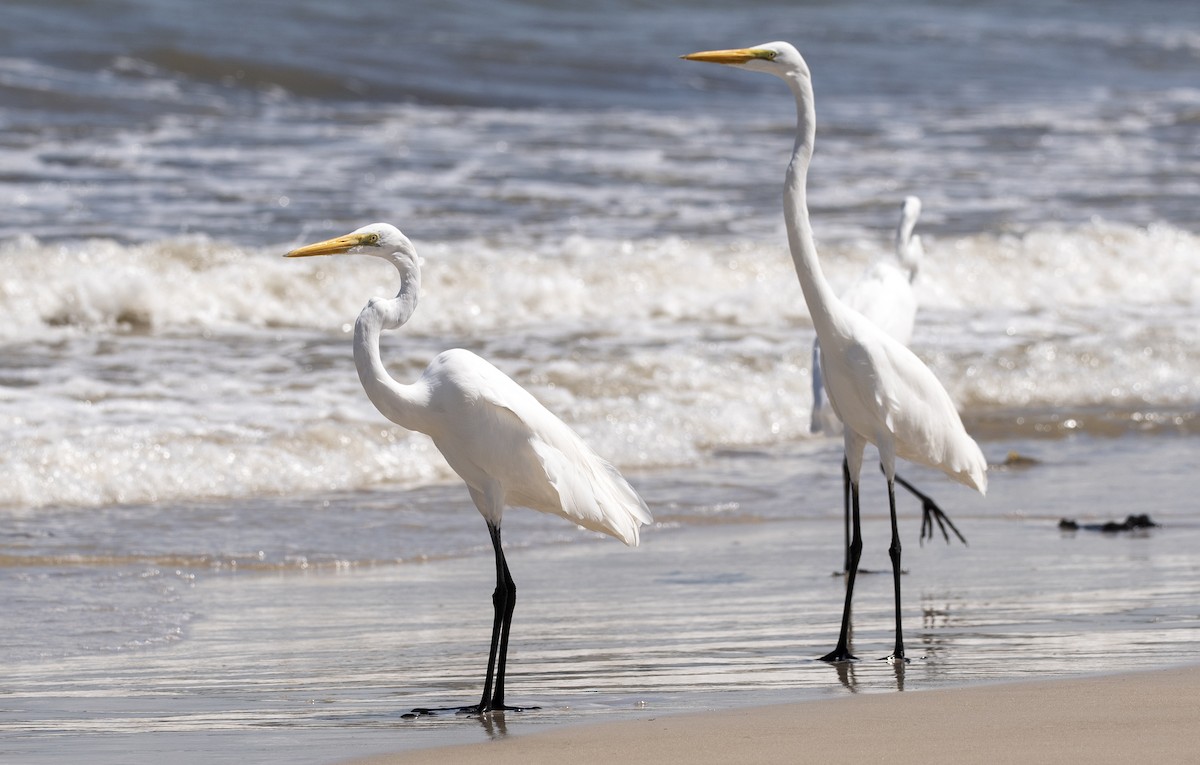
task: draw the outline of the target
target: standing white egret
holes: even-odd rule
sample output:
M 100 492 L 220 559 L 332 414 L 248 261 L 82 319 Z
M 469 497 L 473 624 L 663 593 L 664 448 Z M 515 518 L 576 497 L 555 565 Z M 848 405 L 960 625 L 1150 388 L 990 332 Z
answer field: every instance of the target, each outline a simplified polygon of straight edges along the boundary
M 683 58 L 729 65 L 779 76 L 789 85 L 797 106 L 797 134 L 784 185 L 784 214 L 792 258 L 822 351 L 824 381 L 833 408 L 844 425 L 843 438 L 851 485 L 852 528 L 851 555 L 840 634 L 836 648 L 822 658 L 827 661 L 853 661 L 849 648 L 849 630 L 854 583 L 862 548 L 859 503 L 859 482 L 865 446 L 869 442 L 877 447 L 888 488 L 892 536 L 889 552 L 893 568 L 896 620 L 894 649 L 889 661 L 906 662 L 902 635 L 900 581 L 901 546 L 897 527 L 894 490 L 896 457 L 944 470 L 949 476 L 983 493 L 986 489 L 986 462 L 979 447 L 966 432 L 952 400 L 935 376 L 908 348 L 837 298 L 820 269 L 806 201 L 806 181 L 815 141 L 815 111 L 811 76 L 807 63 L 793 46 L 785 42 L 771 42 L 751 48 L 696 52 Z
M 917 300 L 912 286 L 924 255 L 919 235 L 913 233 L 921 211 L 920 198 L 908 195 L 904 200 L 895 234 L 894 257 L 877 258 L 841 296 L 843 304 L 859 312 L 901 343 L 908 345 L 911 340 L 917 309 Z M 812 355 L 812 381 L 813 401 L 810 432 L 841 435 L 842 426 L 824 394 L 819 339 L 814 339 Z M 934 500 L 897 474 L 896 481 L 922 502 L 921 542 L 928 536 L 932 540 L 935 524 L 948 543 L 950 530 L 965 544 L 966 540 Z M 848 571 L 850 554 L 849 549 L 851 534 L 850 484 L 847 464 L 842 461 L 845 543 L 843 571 Z
M 374 255 L 397 267 L 403 284 L 395 298 L 372 298 L 356 320 L 353 342 L 354 363 L 368 397 L 385 417 L 403 427 L 429 435 L 454 471 L 465 481 L 472 500 L 486 521 L 494 550 L 497 584 L 493 595 L 494 617 L 486 676 L 480 704 L 459 709 L 471 713 L 519 709 L 504 704 L 504 682 L 508 642 L 516 592 L 501 543 L 501 519 L 506 504 L 523 506 L 563 517 L 583 527 L 608 534 L 633 547 L 639 543 L 639 526 L 653 521 L 643 500 L 612 465 L 599 457 L 571 429 L 504 373 L 469 350 L 455 349 L 440 352 L 414 384 L 401 384 L 391 377 L 380 360 L 380 330 L 400 328 L 415 311 L 420 289 L 420 272 L 416 250 L 408 238 L 390 224 L 376 223 L 339 237 L 292 250 L 287 257 L 345 254 Z

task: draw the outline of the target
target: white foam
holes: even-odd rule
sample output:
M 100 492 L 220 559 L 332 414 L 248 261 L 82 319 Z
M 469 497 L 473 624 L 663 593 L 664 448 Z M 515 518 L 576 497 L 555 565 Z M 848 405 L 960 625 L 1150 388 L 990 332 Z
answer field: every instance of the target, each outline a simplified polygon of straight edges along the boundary
M 0 460 L 0 506 L 84 505 L 297 493 L 450 480 L 453 476 L 427 438 L 394 427 L 373 410 L 359 387 L 349 352 L 349 328 L 368 297 L 396 292 L 392 267 L 372 258 L 283 259 L 284 247 L 248 250 L 200 237 L 129 246 L 102 240 L 56 246 L 23 239 L 0 249 L 0 333 L 5 339 L 0 420 L 13 445 Z M 783 244 L 692 241 L 672 237 L 625 241 L 576 236 L 511 245 L 484 239 L 428 243 L 411 231 L 425 259 L 424 296 L 408 327 L 384 337 L 384 356 L 397 379 L 411 379 L 443 347 L 467 346 L 494 362 L 584 435 L 599 452 L 624 468 L 689 463 L 713 447 L 808 439 L 811 323 Z M 1139 228 L 1096 221 L 1080 227 L 1043 227 L 1019 235 L 925 238 L 927 256 L 916 286 L 922 304 L 913 344 L 968 412 L 1000 408 L 1109 406 L 1119 409 L 1188 405 L 1196 399 L 1200 238 L 1165 225 Z M 846 287 L 886 243 L 822 244 L 824 268 L 837 289 Z
M 425 295 L 409 332 L 467 334 L 567 320 L 594 320 L 614 326 L 632 319 L 753 326 L 793 325 L 808 316 L 783 243 L 726 243 L 680 239 L 607 240 L 578 236 L 509 246 L 486 239 L 427 243 L 411 232 L 425 260 Z M 325 258 L 291 262 L 280 257 L 285 248 L 251 251 L 198 236 L 128 247 L 106 240 L 50 245 L 26 238 L 0 246 L 5 272 L 0 279 L 0 336 L 16 341 L 70 328 L 86 331 L 232 331 L 276 326 L 328 330 L 352 321 L 368 295 L 395 293 L 395 273 L 376 259 Z M 1189 305 L 1200 299 L 1200 237 L 1166 225 L 1139 228 L 1097 221 L 1079 227 L 1045 226 L 1020 235 L 980 235 L 949 239 L 925 235 L 931 253 L 917 284 L 926 308 L 1023 311 L 1110 306 L 1115 303 Z M 821 244 L 823 267 L 836 288 L 847 285 L 883 244 Z

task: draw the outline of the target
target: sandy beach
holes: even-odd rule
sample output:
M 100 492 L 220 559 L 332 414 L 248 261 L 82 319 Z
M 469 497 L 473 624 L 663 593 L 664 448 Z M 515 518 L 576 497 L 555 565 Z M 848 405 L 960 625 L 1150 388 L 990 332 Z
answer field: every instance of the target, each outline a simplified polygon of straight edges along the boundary
M 0 765 L 338 765 L 349 762 L 971 762 L 1200 762 L 1186 746 L 1200 735 L 1200 528 L 1194 480 L 1200 456 L 1199 3 L 1087 3 L 691 2 L 559 4 L 498 0 L 432 3 L 212 0 L 201 14 L 190 0 L 0 2 L 0 265 Z M 818 124 L 806 199 L 821 273 L 839 296 L 894 256 L 903 200 L 920 197 L 921 265 L 908 279 L 917 310 L 910 346 L 946 389 L 989 464 L 987 496 L 906 461 L 898 471 L 951 517 L 969 543 L 920 540 L 921 500 L 898 491 L 901 576 L 892 577 L 890 505 L 874 449 L 867 452 L 861 491 L 863 549 L 849 647 L 862 661 L 831 667 L 846 595 L 840 439 L 811 433 L 814 322 L 789 245 L 783 190 L 798 123 L 785 82 L 680 58 L 691 52 L 786 39 L 808 62 Z M 370 300 L 402 289 L 397 269 L 377 258 L 283 258 L 290 249 L 381 221 L 405 232 L 423 260 L 419 310 L 379 339 L 387 376 L 411 384 L 443 350 L 466 348 L 511 377 L 631 481 L 654 515 L 635 549 L 557 517 L 511 506 L 503 515 L 503 544 L 516 586 L 504 699 L 532 711 L 502 716 L 413 716 L 412 709 L 475 704 L 485 683 L 496 571 L 487 529 L 466 488 L 431 438 L 390 421 L 363 391 L 353 348 L 355 318 Z M 897 644 L 896 579 L 908 666 L 880 661 Z M 1104 533 L 1104 525 L 1144 513 L 1157 524 Z
M 512 763 L 688 762 L 697 765 L 709 763 L 886 762 L 902 765 L 906 763 L 1180 763 L 1197 761 L 1196 736 L 1200 722 L 1200 666 L 1052 681 L 1034 681 L 907 693 L 868 695 L 829 700 L 634 720 L 561 729 L 529 736 L 501 736 L 487 743 L 441 748 L 356 760 L 353 765 Z M 497 715 L 493 725 L 503 731 L 503 715 Z
M 692 471 L 638 476 L 661 521 L 635 550 L 601 539 L 521 545 L 550 524 L 535 513 L 512 513 L 510 561 L 521 592 L 508 677 L 509 702 L 541 709 L 502 717 L 404 717 L 414 707 L 467 703 L 478 698 L 489 624 L 490 558 L 484 554 L 388 565 L 176 575 L 180 607 L 195 615 L 183 639 L 156 646 L 65 659 L 25 660 L 6 667 L 0 707 L 0 761 L 27 763 L 207 763 L 240 756 L 247 761 L 328 765 L 378 756 L 374 762 L 562 761 L 565 746 L 572 761 L 743 762 L 862 760 L 886 752 L 892 762 L 1037 761 L 1185 761 L 1194 735 L 1200 672 L 1195 551 L 1200 529 L 1190 515 L 1189 477 L 1179 461 L 1193 446 L 1189 439 L 1154 438 L 988 443 L 990 453 L 1021 452 L 1039 457 L 1037 466 L 994 471 L 992 497 L 946 492 L 971 546 L 912 543 L 905 558 L 906 640 L 912 662 L 901 671 L 880 660 L 893 642 L 890 576 L 863 575 L 856 600 L 853 649 L 862 661 L 834 667 L 817 660 L 836 636 L 843 580 L 830 574 L 838 561 L 837 480 L 820 480 L 836 451 L 727 454 Z M 345 496 L 302 528 L 334 539 L 372 518 L 369 496 Z M 1162 527 L 1121 534 L 1059 531 L 1056 519 L 1068 511 L 1082 522 L 1118 517 L 1134 509 L 1149 510 Z M 262 504 L 228 516 L 232 525 L 263 524 L 264 536 L 291 507 Z M 886 571 L 886 515 L 871 512 L 868 568 Z M 414 493 L 414 500 L 452 505 L 450 516 L 472 519 L 464 497 L 449 487 Z M 789 520 L 791 499 L 801 491 L 831 512 Z M 1139 501 L 1139 477 L 1153 476 L 1160 491 L 1151 505 Z M 713 510 L 752 496 L 736 519 Z M 906 507 L 905 530 L 911 540 L 917 531 L 913 508 Z M 130 588 L 157 578 L 128 576 L 121 583 Z

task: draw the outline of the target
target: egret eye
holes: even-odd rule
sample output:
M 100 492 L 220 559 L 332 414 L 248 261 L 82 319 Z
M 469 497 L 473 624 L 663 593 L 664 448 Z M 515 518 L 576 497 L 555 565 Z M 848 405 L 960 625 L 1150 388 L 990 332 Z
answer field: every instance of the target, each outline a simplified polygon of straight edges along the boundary
M 373 245 L 378 245 L 380 240 L 380 235 L 376 233 L 370 233 L 366 238 L 366 244 Z

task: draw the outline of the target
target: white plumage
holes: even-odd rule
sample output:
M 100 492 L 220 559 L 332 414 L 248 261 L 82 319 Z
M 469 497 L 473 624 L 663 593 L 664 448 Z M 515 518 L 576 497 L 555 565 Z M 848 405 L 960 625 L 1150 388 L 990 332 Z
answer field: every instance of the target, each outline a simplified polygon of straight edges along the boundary
M 903 203 L 895 233 L 893 254 L 876 260 L 842 293 L 842 302 L 849 308 L 860 313 L 890 336 L 907 346 L 911 340 L 918 306 L 913 284 L 925 253 L 919 237 L 913 233 L 921 211 L 921 203 L 918 197 L 908 196 Z M 834 436 L 843 435 L 843 426 L 825 395 L 819 337 L 813 341 L 812 362 L 812 383 L 813 401 L 810 428 L 811 432 Z M 921 540 L 933 538 L 935 526 L 940 530 L 944 539 L 949 543 L 951 530 L 965 545 L 965 538 L 932 498 L 897 474 L 896 482 L 918 498 L 922 504 Z M 850 564 L 851 518 L 849 472 L 843 460 L 845 547 L 842 571 L 847 571 Z
M 843 435 L 852 493 L 852 522 L 851 561 L 838 646 L 823 658 L 829 661 L 852 660 L 849 645 L 850 606 L 861 549 L 858 488 L 865 445 L 872 442 L 878 449 L 888 485 L 892 532 L 890 552 L 893 570 L 897 640 L 890 661 L 905 662 L 901 622 L 900 575 L 900 542 L 897 528 L 894 495 L 895 461 L 898 457 L 942 470 L 955 479 L 982 492 L 986 491 L 986 461 L 974 440 L 968 435 L 949 395 L 931 371 L 903 344 L 837 298 L 821 271 L 808 212 L 806 182 L 815 140 L 815 111 L 811 75 L 807 63 L 793 46 L 785 42 L 773 42 L 750 48 L 697 52 L 686 59 L 732 65 L 781 77 L 788 85 L 796 101 L 798 130 L 784 185 L 784 215 L 793 261 L 821 348 L 823 378 L 831 404 L 845 426 Z
M 895 234 L 895 246 L 892 254 L 875 260 L 864 271 L 841 295 L 842 302 L 848 307 L 862 314 L 886 333 L 906 346 L 911 342 L 918 305 L 913 284 L 924 254 L 920 238 L 912 233 L 922 210 L 919 197 L 909 196 L 904 201 Z M 842 434 L 842 425 L 834 413 L 825 395 L 820 365 L 820 341 L 815 337 L 813 344 L 812 384 L 813 398 L 810 432 L 836 436 Z
M 613 466 L 598 456 L 570 428 L 503 372 L 467 349 L 451 349 L 438 354 L 414 384 L 400 384 L 387 373 L 379 353 L 380 331 L 401 327 L 416 309 L 421 283 L 417 254 L 409 239 L 390 224 L 375 223 L 346 235 L 290 251 L 288 258 L 346 253 L 372 255 L 389 261 L 399 270 L 402 286 L 395 298 L 371 298 L 355 324 L 353 351 L 360 380 L 369 398 L 384 416 L 403 427 L 429 435 L 452 469 L 463 479 L 491 534 L 497 566 L 497 588 L 494 597 L 495 617 L 485 685 L 480 705 L 462 708 L 473 713 L 513 708 L 504 705 L 504 670 L 515 592 L 500 540 L 501 519 L 506 505 L 517 505 L 560 516 L 591 530 L 604 532 L 634 547 L 639 541 L 639 526 L 653 522 L 644 501 Z
M 429 411 L 438 413 L 412 428 L 428 434 L 452 468 L 470 488 L 481 513 L 488 522 L 499 526 L 504 505 L 521 506 L 562 517 L 591 530 L 606 533 L 633 547 L 639 543 L 639 526 L 652 520 L 639 496 L 612 465 L 601 458 L 571 429 L 518 384 L 487 361 L 465 349 L 451 349 L 438 354 L 414 385 L 413 394 L 427 399 Z M 379 390 L 365 381 L 364 386 L 381 411 Z M 398 416 L 388 418 L 407 427 Z

